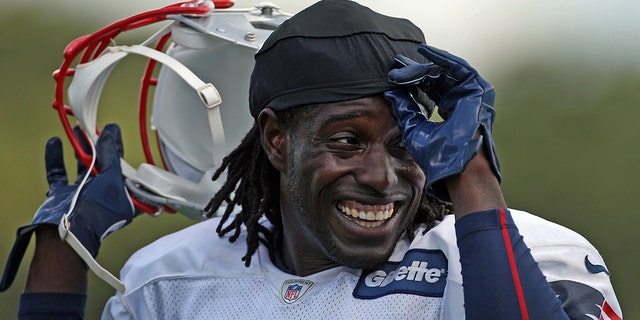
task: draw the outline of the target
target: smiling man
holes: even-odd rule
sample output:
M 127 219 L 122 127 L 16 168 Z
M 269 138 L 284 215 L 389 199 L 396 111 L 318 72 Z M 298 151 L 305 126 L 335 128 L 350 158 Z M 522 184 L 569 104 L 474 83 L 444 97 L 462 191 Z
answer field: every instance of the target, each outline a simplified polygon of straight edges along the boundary
M 402 145 L 402 133 L 398 127 L 387 102 L 381 95 L 342 102 L 322 104 L 304 107 L 305 113 L 293 119 L 288 127 L 279 124 L 274 112 L 264 111 L 260 118 L 265 149 L 274 166 L 281 172 L 280 200 L 283 226 L 300 226 L 287 230 L 283 234 L 283 249 L 285 261 L 295 274 L 306 275 L 340 265 L 361 268 L 379 265 L 389 257 L 397 241 L 414 219 L 422 194 L 425 178 L 421 169 L 411 158 Z
M 127 288 L 110 299 L 102 317 L 109 319 L 178 319 L 243 318 L 296 319 L 325 318 L 348 319 L 581 319 L 586 315 L 619 320 L 621 312 L 607 272 L 594 272 L 586 264 L 605 266 L 596 249 L 577 233 L 522 211 L 508 209 L 500 189 L 501 175 L 491 135 L 495 112 L 493 87 L 462 59 L 426 45 L 421 31 L 407 20 L 383 16 L 351 1 L 323 0 L 292 17 L 275 30 L 257 54 L 250 89 L 250 109 L 256 123 L 235 151 L 227 156 L 213 179 L 226 174 L 224 184 L 205 209 L 213 218 L 163 238 L 135 253 L 120 274 Z M 22 315 L 33 315 L 56 299 L 50 292 L 64 293 L 66 301 L 84 301 L 86 273 L 71 250 L 49 245 L 55 237 L 45 237 L 51 230 L 41 229 L 31 274 L 23 298 Z M 47 249 L 57 251 L 58 264 L 72 264 L 61 272 L 68 281 L 51 285 L 51 271 L 41 271 Z M 429 121 L 436 104 L 444 122 Z M 99 150 L 115 143 L 109 140 L 98 145 Z

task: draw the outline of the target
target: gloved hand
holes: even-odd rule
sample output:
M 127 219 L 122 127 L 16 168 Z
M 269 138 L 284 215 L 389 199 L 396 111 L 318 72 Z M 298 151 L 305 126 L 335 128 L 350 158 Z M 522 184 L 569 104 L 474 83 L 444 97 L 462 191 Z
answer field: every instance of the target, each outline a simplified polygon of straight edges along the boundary
M 110 124 L 105 127 L 97 142 L 96 147 L 98 175 L 89 178 L 85 184 L 81 185 L 83 179 L 88 170 L 81 161 L 77 159 L 78 178 L 74 184 L 69 185 L 64 163 L 61 140 L 56 137 L 52 138 L 47 142 L 45 150 L 45 163 L 47 178 L 50 187 L 45 201 L 38 209 L 31 224 L 21 227 L 17 231 L 16 241 L 8 258 L 0 285 L 0 291 L 4 291 L 9 288 L 14 279 L 32 234 L 38 226 L 47 224 L 57 226 L 61 223 L 62 218 L 70 209 L 77 190 L 81 188 L 75 203 L 68 218 L 70 225 L 70 230 L 93 257 L 97 256 L 102 239 L 112 232 L 121 228 L 132 221 L 137 214 L 126 191 L 120 165 L 120 158 L 123 153 L 121 134 L 118 125 Z M 79 128 L 73 128 L 80 141 L 84 141 Z M 91 151 L 87 145 L 83 145 L 87 151 Z
M 391 82 L 408 88 L 392 90 L 385 93 L 386 99 L 390 101 L 403 130 L 403 145 L 424 171 L 427 179 L 427 186 L 436 197 L 449 202 L 449 197 L 445 186 L 439 182 L 448 177 L 462 172 L 467 164 L 483 146 L 493 171 L 500 183 L 501 173 L 492 138 L 492 127 L 495 116 L 493 105 L 495 96 L 494 88 L 486 81 L 464 60 L 444 51 L 425 45 L 420 45 L 417 51 L 427 59 L 427 63 L 421 64 L 401 55 L 396 56 L 396 62 L 400 67 L 389 72 L 388 77 Z M 438 107 L 438 112 L 445 121 L 437 122 L 427 119 L 408 91 L 416 87 L 424 92 Z

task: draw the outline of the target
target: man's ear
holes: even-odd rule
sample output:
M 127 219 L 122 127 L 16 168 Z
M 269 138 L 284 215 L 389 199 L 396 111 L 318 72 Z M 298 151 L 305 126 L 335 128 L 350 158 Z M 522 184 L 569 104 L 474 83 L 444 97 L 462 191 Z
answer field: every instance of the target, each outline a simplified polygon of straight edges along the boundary
M 275 113 L 272 109 L 266 108 L 258 115 L 258 121 L 260 132 L 261 144 L 272 165 L 281 172 L 287 168 L 287 161 L 289 146 L 288 128 L 283 123 L 279 122 Z

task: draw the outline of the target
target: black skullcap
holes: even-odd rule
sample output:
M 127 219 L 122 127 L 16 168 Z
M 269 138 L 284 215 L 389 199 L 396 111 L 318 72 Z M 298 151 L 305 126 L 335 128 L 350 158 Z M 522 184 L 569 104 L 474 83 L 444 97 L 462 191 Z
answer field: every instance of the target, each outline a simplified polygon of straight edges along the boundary
M 280 110 L 307 104 L 332 102 L 356 99 L 381 93 L 395 87 L 387 79 L 387 72 L 393 68 L 395 54 L 401 54 L 423 63 L 424 58 L 416 52 L 417 45 L 426 41 L 421 30 L 408 20 L 383 15 L 352 1 L 342 0 L 323 0 L 305 9 L 282 23 L 270 36 L 255 56 L 255 66 L 251 77 L 250 90 L 250 110 L 254 119 L 265 107 Z

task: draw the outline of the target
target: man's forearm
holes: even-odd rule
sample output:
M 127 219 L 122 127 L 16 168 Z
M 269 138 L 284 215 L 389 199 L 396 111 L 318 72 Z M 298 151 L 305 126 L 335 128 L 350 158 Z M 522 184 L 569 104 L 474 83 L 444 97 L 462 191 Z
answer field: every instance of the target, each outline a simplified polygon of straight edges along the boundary
M 87 290 L 87 270 L 80 258 L 71 247 L 60 239 L 56 226 L 40 226 L 36 232 L 36 245 L 34 255 L 30 267 L 24 293 L 47 292 L 67 293 L 80 294 L 86 294 Z

